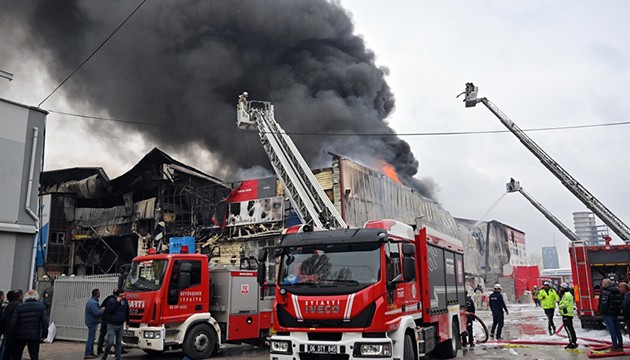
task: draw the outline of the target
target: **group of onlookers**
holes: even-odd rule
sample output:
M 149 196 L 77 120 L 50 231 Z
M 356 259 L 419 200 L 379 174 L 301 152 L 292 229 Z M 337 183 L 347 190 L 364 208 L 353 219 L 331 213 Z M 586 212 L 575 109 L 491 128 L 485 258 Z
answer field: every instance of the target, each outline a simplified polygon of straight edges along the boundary
M 0 290 L 0 334 L 2 337 L 2 342 L 0 346 L 0 360 L 22 359 L 25 347 L 29 353 L 30 359 L 35 360 L 39 360 L 39 350 L 40 344 L 48 335 L 49 316 L 45 304 L 39 301 L 40 297 L 36 290 L 30 290 L 24 293 L 21 289 L 8 291 L 5 298 L 5 294 Z
M 123 352 L 122 345 L 122 340 L 123 328 L 129 324 L 129 307 L 123 289 L 116 289 L 99 304 L 100 294 L 100 289 L 93 289 L 91 294 L 92 296 L 87 302 L 85 308 L 85 323 L 88 328 L 88 335 L 84 355 L 84 359 L 93 359 L 101 356 L 105 360 L 114 346 L 115 360 L 120 360 Z M 99 324 L 101 325 L 99 338 L 97 344 L 97 354 L 94 353 L 94 344 L 96 337 L 96 331 Z M 107 337 L 106 343 L 104 344 L 105 337 Z

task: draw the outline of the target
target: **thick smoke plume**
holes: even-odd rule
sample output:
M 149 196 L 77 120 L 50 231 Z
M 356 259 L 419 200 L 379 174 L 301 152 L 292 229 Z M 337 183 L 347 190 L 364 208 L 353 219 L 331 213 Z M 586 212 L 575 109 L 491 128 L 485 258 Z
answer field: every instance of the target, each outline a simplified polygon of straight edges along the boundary
M 266 100 L 274 102 L 278 121 L 288 133 L 320 134 L 316 136 L 295 136 L 294 140 L 305 158 L 313 164 L 320 158 L 323 147 L 352 159 L 379 157 L 393 165 L 402 181 L 429 197 L 433 197 L 432 183 L 424 185 L 412 177 L 418 172 L 418 163 L 407 142 L 396 136 L 385 120 L 394 108 L 394 97 L 385 79 L 385 70 L 376 66 L 374 54 L 367 49 L 362 37 L 355 35 L 351 17 L 337 4 L 321 0 L 290 0 L 256 1 L 252 0 L 172 1 L 151 0 L 146 3 L 97 54 L 61 88 L 66 99 L 86 104 L 95 111 L 108 113 L 110 117 L 149 124 L 100 122 L 93 131 L 107 136 L 113 126 L 142 133 L 147 141 L 168 150 L 201 147 L 208 150 L 227 168 L 234 170 L 259 166 L 271 168 L 256 135 L 235 128 L 235 106 L 238 94 L 248 90 L 251 99 Z M 49 75 L 57 84 L 77 67 L 131 12 L 140 1 L 89 1 L 47 0 L 43 1 L 5 1 L 0 19 L 20 27 L 15 32 L 26 49 L 46 63 Z M 380 136 L 332 136 L 337 133 L 352 134 L 359 133 L 384 134 Z

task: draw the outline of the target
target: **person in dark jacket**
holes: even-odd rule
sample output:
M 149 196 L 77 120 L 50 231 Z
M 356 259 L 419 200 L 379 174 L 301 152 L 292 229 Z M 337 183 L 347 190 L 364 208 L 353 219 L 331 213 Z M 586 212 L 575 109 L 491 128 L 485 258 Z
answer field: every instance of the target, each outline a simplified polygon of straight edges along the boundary
M 94 353 L 94 343 L 97 327 L 100 321 L 100 317 L 103 313 L 104 309 L 99 308 L 100 289 L 93 289 L 91 293 L 92 297 L 87 301 L 85 308 L 85 324 L 88 328 L 88 337 L 86 343 L 84 354 L 84 359 L 92 359 L 97 357 Z
M 621 282 L 618 287 L 622 295 L 624 295 L 624 299 L 621 306 L 621 310 L 623 317 L 623 323 L 621 327 L 622 333 L 630 334 L 630 287 L 626 282 Z
M 616 352 L 623 351 L 623 339 L 621 334 L 620 325 L 618 317 L 621 311 L 621 306 L 623 302 L 624 298 L 617 286 L 614 285 L 610 279 L 604 279 L 602 282 L 602 286 L 599 299 L 599 314 L 603 316 L 604 322 L 611 336 L 612 343 L 612 347 L 611 351 Z
M 2 360 L 10 360 L 12 357 L 14 341 L 13 342 L 12 335 L 8 329 L 9 323 L 16 308 L 22 304 L 23 295 L 22 290 L 18 289 L 7 292 L 7 298 L 9 302 L 6 306 L 4 312 L 6 323 L 5 337 L 3 341 L 4 347 L 4 352 Z
M 5 343 L 4 337 L 2 337 L 4 335 L 6 326 L 7 326 L 7 321 L 4 315 L 5 301 L 5 295 L 3 291 L 0 291 L 0 336 L 3 340 L 0 344 L 0 360 L 2 360 L 4 351 Z
M 107 332 L 108 314 L 104 312 L 101 316 L 101 324 L 98 341 L 97 346 L 97 355 L 101 355 L 103 353 L 103 349 Z M 116 297 L 115 294 L 118 289 L 115 289 L 112 294 L 106 297 L 101 303 L 100 308 L 104 309 L 107 305 L 110 300 Z
M 502 340 L 501 334 L 504 324 L 504 310 L 506 315 L 509 315 L 509 312 L 503 298 L 502 291 L 502 286 L 499 284 L 495 284 L 493 293 L 489 297 L 489 306 L 492 312 L 493 319 L 493 323 L 491 328 L 490 337 L 495 339 L 495 329 L 496 331 L 496 340 Z
M 467 290 L 465 294 L 466 296 L 466 301 L 467 323 L 467 336 L 464 340 L 463 346 L 471 345 L 469 347 L 474 347 L 473 323 L 475 318 L 475 314 L 476 310 L 474 302 L 471 296 L 469 296 Z
M 115 343 L 115 359 L 120 360 L 122 351 L 122 334 L 125 323 L 129 324 L 129 307 L 123 289 L 119 289 L 114 292 L 115 298 L 110 299 L 106 307 L 105 311 L 108 317 L 108 322 L 107 341 L 103 355 L 101 360 L 107 360 L 107 357 L 111 350 L 111 348 Z
M 35 290 L 29 290 L 24 297 L 25 302 L 16 308 L 12 315 L 8 330 L 11 335 L 11 341 L 13 341 L 12 359 L 22 359 L 24 348 L 26 345 L 31 360 L 39 360 L 39 353 L 40 343 L 47 337 L 48 333 L 49 318 L 46 309 L 45 305 L 39 302 L 39 293 Z

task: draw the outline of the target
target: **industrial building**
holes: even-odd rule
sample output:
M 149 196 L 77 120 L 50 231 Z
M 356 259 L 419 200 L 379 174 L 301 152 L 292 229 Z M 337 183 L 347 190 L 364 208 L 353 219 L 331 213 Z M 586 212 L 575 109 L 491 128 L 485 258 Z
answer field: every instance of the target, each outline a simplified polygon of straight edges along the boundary
M 43 167 L 44 140 L 47 112 L 41 109 L 6 100 L 0 99 L 0 168 L 0 182 L 3 188 L 0 194 L 0 250 L 0 263 L 3 269 L 3 274 L 0 278 L 0 289 L 29 289 L 32 285 L 31 271 L 34 267 L 34 253 L 39 227 L 39 213 L 37 197 L 38 180 Z

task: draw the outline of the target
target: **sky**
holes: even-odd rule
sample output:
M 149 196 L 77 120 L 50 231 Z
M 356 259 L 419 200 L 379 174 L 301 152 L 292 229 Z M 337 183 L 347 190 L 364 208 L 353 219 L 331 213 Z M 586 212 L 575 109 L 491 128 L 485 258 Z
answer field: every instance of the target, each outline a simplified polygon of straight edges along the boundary
M 497 220 L 525 232 L 528 253 L 539 253 L 542 246 L 558 245 L 561 267 L 568 267 L 567 239 L 519 193 L 506 194 L 505 185 L 511 178 L 518 180 L 525 191 L 573 230 L 572 212 L 588 210 L 509 132 L 460 135 L 437 135 L 433 133 L 503 131 L 507 128 L 483 105 L 466 109 L 458 96 L 468 81 L 479 87 L 479 96 L 487 97 L 524 130 L 585 125 L 605 125 L 586 128 L 527 132 L 533 140 L 620 219 L 630 221 L 627 186 L 630 182 L 630 160 L 626 138 L 630 133 L 630 125 L 606 125 L 626 121 L 630 108 L 625 85 L 630 83 L 630 25 L 626 20 L 630 5 L 623 1 L 610 1 L 605 5 L 584 1 L 475 2 L 342 0 L 336 3 L 350 15 L 354 34 L 362 39 L 383 77 L 395 101 L 392 110 L 383 111 L 385 123 L 406 142 L 418 163 L 416 179 L 432 186 L 434 198 L 455 217 L 479 220 Z M 87 66 L 43 104 L 42 109 L 51 110 L 46 131 L 45 170 L 85 166 L 101 166 L 113 178 L 125 172 L 151 149 L 162 144 L 135 131 L 110 131 L 118 124 L 102 121 L 96 126 L 93 120 L 59 114 L 63 112 L 118 118 L 113 109 L 95 105 L 93 101 L 81 97 L 81 91 L 90 91 L 77 85 L 82 73 L 96 73 Z M 4 40 L 0 53 L 0 69 L 15 74 L 12 81 L 0 80 L 0 97 L 36 107 L 59 83 L 60 75 L 51 73 L 56 58 L 35 55 L 23 42 L 25 37 L 17 24 L 4 21 L 0 23 L 0 34 L 14 34 Z M 225 173 L 216 157 L 204 149 L 204 142 L 193 141 L 180 151 L 172 144 L 164 149 L 173 157 L 221 178 Z M 152 10 L 150 1 L 89 61 L 97 65 L 100 57 L 116 56 L 124 68 L 125 51 L 133 48 L 123 41 L 125 32 Z M 91 36 L 85 36 L 86 48 L 95 48 L 110 31 L 111 27 L 89 28 Z M 117 25 L 133 8 L 128 2 L 109 23 Z M 290 101 L 293 94 L 269 93 L 274 102 Z M 316 116 L 320 111 L 306 106 L 294 114 Z M 255 139 L 245 147 L 248 151 L 257 146 Z M 369 125 L 380 129 L 381 124 L 376 120 Z M 165 74 L 179 69 L 161 68 Z M 283 125 L 283 118 L 276 113 L 276 119 Z M 75 58 L 85 59 L 87 52 Z M 196 96 L 193 90 L 184 96 Z M 614 242 L 622 243 L 613 233 Z

